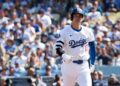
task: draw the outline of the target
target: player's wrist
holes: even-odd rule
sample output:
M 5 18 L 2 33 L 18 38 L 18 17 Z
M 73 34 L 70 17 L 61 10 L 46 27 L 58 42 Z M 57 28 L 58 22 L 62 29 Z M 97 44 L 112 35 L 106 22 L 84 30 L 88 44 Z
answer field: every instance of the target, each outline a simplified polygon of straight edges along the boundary
M 90 67 L 91 74 L 93 71 L 94 73 L 95 67 L 95 65 L 91 64 Z
M 63 56 L 62 57 L 63 61 L 68 62 L 72 61 L 71 60 L 71 56 L 65 53 L 61 55 Z

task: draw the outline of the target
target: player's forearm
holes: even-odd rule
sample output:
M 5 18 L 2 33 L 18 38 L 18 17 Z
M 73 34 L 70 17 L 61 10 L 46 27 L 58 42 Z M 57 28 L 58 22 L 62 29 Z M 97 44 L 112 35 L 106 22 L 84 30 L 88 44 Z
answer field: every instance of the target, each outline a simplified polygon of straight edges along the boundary
M 56 52 L 59 56 L 63 56 L 61 55 L 65 52 L 61 49 L 63 48 L 56 48 Z
M 62 55 L 64 52 L 63 48 L 64 42 L 63 42 L 59 40 L 59 41 L 56 42 L 56 54 L 60 56 L 62 56 Z
M 94 41 L 90 42 L 89 41 L 90 51 L 90 61 L 93 66 L 95 62 L 96 52 L 95 45 Z

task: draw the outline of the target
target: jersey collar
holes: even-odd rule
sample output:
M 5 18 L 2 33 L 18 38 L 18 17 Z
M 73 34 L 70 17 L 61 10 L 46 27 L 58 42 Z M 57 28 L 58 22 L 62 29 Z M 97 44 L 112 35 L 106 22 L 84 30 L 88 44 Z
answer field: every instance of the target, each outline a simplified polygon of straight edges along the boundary
M 81 26 L 80 29 L 75 29 L 71 24 L 71 28 L 75 31 L 79 32 L 83 29 L 82 28 Z

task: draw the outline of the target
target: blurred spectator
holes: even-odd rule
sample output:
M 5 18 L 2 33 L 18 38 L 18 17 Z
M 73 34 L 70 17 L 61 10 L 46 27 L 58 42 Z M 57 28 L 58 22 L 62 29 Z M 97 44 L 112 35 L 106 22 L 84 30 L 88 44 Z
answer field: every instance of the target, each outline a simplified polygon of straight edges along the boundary
M 42 76 L 53 76 L 53 77 L 57 74 L 59 74 L 59 70 L 57 65 L 55 63 L 55 59 L 51 57 L 52 58 L 47 59 L 46 65 L 45 63 L 42 67 Z
M 14 44 L 14 40 L 10 39 L 8 39 L 7 38 L 6 43 L 4 47 L 6 51 L 7 56 L 8 54 L 8 59 L 12 59 L 12 58 L 16 53 L 16 45 Z
M 32 52 L 30 56 L 27 60 L 27 66 L 29 67 L 40 68 L 40 59 L 37 57 L 35 52 Z
M 92 73 L 91 73 L 93 84 L 93 86 L 97 86 L 95 85 L 99 84 L 98 76 L 98 72 L 96 70 Z
M 4 58 L 0 58 L 0 73 L 5 65 L 5 61 L 2 59 Z
M 55 79 L 53 85 L 54 86 L 63 86 L 63 84 L 62 79 L 60 75 L 55 75 Z
M 46 43 L 46 47 L 44 53 L 45 51 L 45 59 L 51 59 L 53 55 L 52 51 L 52 47 L 51 46 L 53 45 L 47 44 Z M 48 43 L 49 43 L 49 42 L 48 41 Z
M 114 58 L 113 61 L 113 65 L 118 66 L 120 66 L 120 54 L 118 53 L 116 53 Z
M 120 84 L 120 82 L 115 74 L 111 74 L 111 75 L 108 80 L 108 85 L 111 86 L 119 86 Z
M 120 30 L 120 17 L 116 22 L 115 26 L 119 32 Z
M 68 23 L 68 22 L 67 18 L 63 18 L 61 21 L 61 28 L 64 28 Z
M 26 72 L 25 68 L 21 66 L 22 65 L 16 62 L 15 65 L 15 76 L 17 77 L 26 76 Z
M 109 15 L 110 17 L 110 13 L 106 13 L 104 14 L 105 18 L 105 22 L 103 22 L 104 26 L 109 27 L 107 28 L 111 28 L 113 26 L 113 22 L 112 19 L 110 19 Z
M 4 60 L 2 59 L 6 60 L 5 56 L 6 54 L 6 52 L 2 43 L 0 43 L 0 59 Z M 6 62 L 6 61 L 5 60 L 5 62 Z
M 17 52 L 16 56 L 13 57 L 11 61 L 13 66 L 14 65 L 17 64 L 15 63 L 20 64 L 21 67 L 25 67 L 25 66 L 27 62 L 27 57 L 24 56 L 22 52 L 23 51 L 19 49 Z
M 12 20 L 12 19 L 9 18 L 8 21 L 7 27 L 6 27 L 10 33 L 10 30 L 13 30 L 14 24 Z M 9 39 L 9 34 L 10 36 L 9 32 L 7 36 Z
M 28 44 L 24 45 L 23 46 L 23 52 L 22 50 L 23 55 L 27 57 L 28 59 L 30 57 L 31 53 L 31 46 Z
M 35 75 L 37 76 L 34 78 L 36 78 L 36 82 L 37 86 L 47 86 L 45 82 L 44 83 L 39 75 Z
M 104 76 L 102 71 L 96 71 L 96 70 L 91 74 L 92 76 L 93 82 L 93 86 L 108 86 L 108 83 L 105 79 L 104 81 Z
M 9 34 L 7 38 L 10 39 L 14 40 L 14 30 L 12 29 L 10 29 Z
M 47 32 L 43 32 L 41 35 L 41 42 L 43 43 L 47 43 L 48 41 L 48 33 Z
M 106 5 L 106 10 L 110 12 L 117 12 L 118 10 L 118 8 L 116 2 L 115 1 L 117 0 L 108 0 L 110 1 L 106 0 L 106 4 L 105 7 Z M 107 1 L 108 1 L 108 2 L 107 3 Z
M 52 70 L 51 66 L 47 65 L 46 68 L 45 72 L 45 76 L 54 76 L 52 74 Z
M 110 45 L 112 45 L 111 42 L 110 38 L 105 38 L 104 36 L 103 41 L 103 43 L 106 49 L 106 51 L 113 59 L 114 55 L 115 52 L 113 50 L 115 49 Z
M 14 22 L 14 27 L 13 28 L 15 29 L 12 29 L 13 31 L 15 43 L 17 46 L 21 44 L 23 42 L 22 39 L 22 33 L 23 35 L 21 28 L 22 28 L 20 23 L 18 22 Z
M 102 16 L 101 15 L 99 11 L 97 11 L 97 8 L 93 7 L 92 6 L 91 11 L 87 14 L 88 15 L 86 16 L 92 20 L 97 20 L 101 19 Z
M 97 10 L 98 11 L 102 14 L 103 12 L 104 7 L 102 3 L 98 0 L 94 0 L 93 3 L 93 8 L 94 6 Z
M 17 76 L 15 75 L 15 71 L 14 67 L 9 67 L 8 74 L 8 76 Z
M 13 11 L 11 15 L 11 18 L 12 22 L 20 22 L 20 18 L 18 16 L 17 11 Z
M 7 85 L 6 80 L 1 80 L 0 85 L 2 86 L 6 86 Z
M 55 63 L 55 58 L 52 57 L 48 59 L 48 61 L 47 65 L 51 66 L 52 71 L 52 75 L 55 75 L 59 73 L 59 71 L 58 67 Z
M 46 31 L 46 29 L 50 27 L 52 23 L 50 16 L 49 16 L 45 14 L 45 10 L 41 8 L 39 12 L 40 16 L 40 18 L 39 18 L 42 22 L 43 25 L 42 30 L 45 31 Z
M 108 55 L 107 50 L 106 52 L 106 48 L 102 48 L 102 54 L 99 56 L 98 56 L 97 60 L 100 61 L 102 61 L 102 65 L 111 65 L 112 63 L 112 57 Z
M 32 51 L 36 51 L 37 48 L 40 48 L 44 50 L 45 48 L 45 44 L 41 42 L 41 40 L 39 36 L 36 36 L 35 40 L 30 44 Z
M 79 7 L 86 13 L 88 13 L 89 12 L 91 7 L 92 7 L 92 3 L 88 2 L 86 5 L 85 2 L 82 0 L 80 0 L 78 3 Z M 77 3 L 76 2 L 76 4 L 77 4 Z
M 1 12 L 0 17 L 1 21 L 0 19 L 0 24 L 4 21 L 8 21 L 9 18 L 7 17 L 5 11 L 2 9 L 0 12 Z
M 40 47 L 39 46 L 36 50 L 36 54 L 37 56 L 40 60 L 40 67 L 46 64 L 44 56 L 44 51 L 43 53 L 44 50 Z
M 38 25 L 35 19 L 31 19 L 31 24 L 34 28 L 37 36 L 41 36 L 40 35 L 42 31 L 42 30 L 39 24 Z
M 9 32 L 7 28 L 8 20 L 4 20 L 3 19 L 2 24 L 0 28 L 0 32 L 2 33 L 2 31 L 5 35 L 6 38 Z
M 28 34 L 30 37 L 29 41 L 31 42 L 34 41 L 34 40 L 36 36 L 35 28 L 31 25 L 29 20 L 28 20 L 24 23 L 26 24 L 25 28 L 26 28 L 24 33 Z
M 13 7 L 14 5 L 14 3 L 13 2 L 9 0 L 5 0 L 5 2 L 3 4 L 3 9 L 10 9 L 12 5 Z
M 99 82 L 99 86 L 108 86 L 108 84 L 107 80 L 104 79 L 104 75 L 102 71 L 98 71 L 98 76 Z
M 108 33 L 108 37 L 112 40 L 116 40 L 115 41 L 119 40 L 120 33 L 118 29 L 117 29 L 114 25 L 111 31 L 111 32 Z
M 48 35 L 51 37 L 51 36 L 55 35 L 57 27 L 55 25 L 51 25 L 51 27 L 50 27 Z
M 1 71 L 0 76 L 2 77 L 3 76 L 7 76 L 7 72 L 8 68 L 5 66 L 4 66 Z
M 27 75 L 33 77 L 35 76 L 35 68 L 31 67 L 30 66 L 27 72 Z

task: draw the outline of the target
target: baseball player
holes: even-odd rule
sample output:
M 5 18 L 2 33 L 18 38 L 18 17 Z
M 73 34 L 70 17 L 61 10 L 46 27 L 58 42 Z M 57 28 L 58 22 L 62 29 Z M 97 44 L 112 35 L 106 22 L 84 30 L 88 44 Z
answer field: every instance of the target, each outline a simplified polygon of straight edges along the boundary
M 59 34 L 59 38 L 57 40 L 55 46 L 56 44 L 56 53 L 60 56 L 62 57 L 63 62 L 61 66 L 61 70 L 63 79 L 63 86 L 75 86 L 76 81 L 79 85 L 80 86 L 92 86 L 92 82 L 90 72 L 89 62 L 91 66 L 92 64 L 92 68 L 94 67 L 95 57 L 95 51 L 94 36 L 92 32 L 89 28 L 82 26 L 81 23 L 83 19 L 84 15 L 83 11 L 79 8 L 74 8 L 71 14 L 71 19 L 72 21 L 71 25 L 68 25 L 61 30 Z M 89 60 L 90 57 L 90 62 Z

